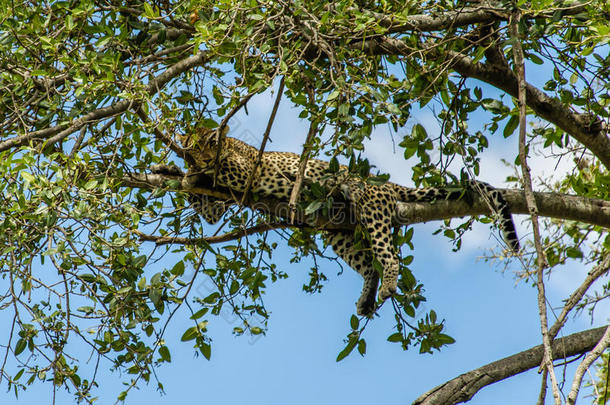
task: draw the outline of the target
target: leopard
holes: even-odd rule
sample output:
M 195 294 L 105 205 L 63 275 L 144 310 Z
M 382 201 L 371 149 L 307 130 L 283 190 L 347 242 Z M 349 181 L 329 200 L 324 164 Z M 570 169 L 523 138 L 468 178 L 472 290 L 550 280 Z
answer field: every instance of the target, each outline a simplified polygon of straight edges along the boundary
M 356 305 L 356 311 L 359 316 L 371 317 L 378 306 L 397 292 L 400 269 L 400 259 L 398 251 L 393 242 L 393 216 L 398 203 L 421 202 L 430 202 L 447 199 L 451 200 L 463 198 L 463 190 L 441 187 L 409 188 L 389 181 L 381 184 L 368 182 L 364 179 L 350 174 L 347 167 L 341 165 L 339 173 L 329 177 L 329 162 L 318 159 L 307 159 L 304 175 L 307 184 L 317 183 L 327 187 L 340 185 L 356 215 L 357 221 L 367 238 L 361 238 L 353 231 L 331 229 L 322 231 L 322 238 L 346 264 L 360 274 L 364 280 L 361 293 Z M 251 192 L 255 194 L 287 201 L 291 195 L 301 160 L 301 155 L 290 152 L 266 151 L 259 155 L 259 149 L 227 134 L 229 129 L 226 125 L 221 132 L 203 128 L 184 135 L 178 135 L 178 139 L 193 159 L 181 181 L 184 191 L 194 190 L 203 179 L 208 182 L 213 179 L 215 185 L 237 193 Z M 484 182 L 470 180 L 470 187 L 477 192 L 484 195 L 496 212 L 504 238 L 513 252 L 518 253 L 520 247 L 509 205 L 501 192 Z M 190 194 L 190 201 L 208 224 L 216 224 L 237 200 L 224 200 L 199 194 Z M 155 170 L 159 172 L 170 170 L 159 165 Z M 250 181 L 250 189 L 246 189 Z

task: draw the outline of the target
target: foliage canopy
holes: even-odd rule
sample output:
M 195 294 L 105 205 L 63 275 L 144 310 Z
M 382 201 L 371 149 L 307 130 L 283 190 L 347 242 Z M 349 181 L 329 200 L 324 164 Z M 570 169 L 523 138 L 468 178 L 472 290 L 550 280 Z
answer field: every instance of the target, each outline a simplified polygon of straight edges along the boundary
M 172 134 L 222 126 L 252 98 L 281 86 L 279 95 L 300 110 L 300 117 L 312 125 L 306 155 L 351 160 L 365 174 L 369 163 L 357 157 L 378 126 L 389 125 L 402 137 L 399 144 L 411 165 L 415 186 L 434 186 L 457 182 L 465 173 L 474 178 L 480 175 L 480 158 L 498 138 L 516 137 L 519 124 L 519 79 L 514 61 L 517 43 L 524 53 L 526 73 L 542 70 L 546 75 L 527 84 L 528 147 L 558 159 L 575 159 L 574 167 L 557 181 L 539 186 L 558 195 L 546 204 L 560 204 L 567 194 L 577 197 L 574 210 L 544 221 L 541 242 L 546 262 L 545 273 L 572 260 L 598 270 L 592 283 L 607 273 L 609 257 L 610 139 L 607 134 L 610 98 L 610 8 L 607 1 L 380 1 L 154 1 L 72 0 L 47 2 L 9 2 L 0 11 L 0 109 L 2 113 L 0 145 L 0 271 L 3 281 L 0 308 L 13 314 L 0 377 L 16 392 L 35 382 L 48 380 L 72 390 L 78 399 L 90 402 L 95 396 L 95 375 L 83 375 L 70 343 L 78 340 L 113 368 L 128 373 L 130 387 L 151 379 L 157 366 L 172 359 L 164 333 L 177 309 L 186 305 L 194 324 L 181 336 L 209 359 L 212 347 L 206 333 L 209 321 L 227 306 L 244 320 L 234 333 L 264 334 L 268 315 L 261 298 L 268 283 L 288 276 L 271 261 L 275 246 L 265 235 L 273 226 L 262 228 L 271 218 L 263 212 L 236 209 L 219 237 L 201 238 L 210 234 L 190 209 L 177 178 L 146 178 L 143 174 L 154 164 L 173 162 L 186 168 L 190 158 L 175 142 Z M 408 268 L 413 256 L 404 256 L 400 295 L 395 302 L 396 330 L 387 340 L 428 352 L 453 342 L 434 311 L 412 320 L 422 297 L 422 288 Z M 322 255 L 314 227 L 296 227 L 287 235 L 296 262 L 304 255 Z M 351 330 L 338 360 L 357 348 L 363 355 L 367 346 L 361 334 L 368 321 L 350 317 Z M 607 281 L 593 296 L 584 293 L 564 308 L 592 309 L 610 294 Z M 433 107 L 441 130 L 434 133 L 409 119 L 426 107 Z M 529 243 L 521 258 L 523 279 L 535 280 L 537 254 Z M 461 236 L 470 228 L 471 220 L 452 227 L 447 220 L 441 230 L 459 246 Z M 209 277 L 217 289 L 205 297 L 192 294 L 196 277 Z M 323 210 L 328 196 L 312 194 L 305 202 L 311 211 Z M 306 292 L 319 291 L 326 276 L 314 268 Z M 396 234 L 398 244 L 409 246 L 413 228 Z M 156 261 L 168 255 L 176 260 L 173 266 L 159 271 Z M 243 229 L 265 230 L 254 237 L 238 239 Z M 607 365 L 602 370 L 598 393 L 607 388 Z M 468 125 L 472 117 L 484 117 L 485 126 Z M 518 38 L 508 28 L 518 14 Z M 519 175 L 507 179 L 522 187 Z M 513 163 L 517 169 L 524 163 L 518 156 Z M 550 209 L 541 201 L 541 215 Z

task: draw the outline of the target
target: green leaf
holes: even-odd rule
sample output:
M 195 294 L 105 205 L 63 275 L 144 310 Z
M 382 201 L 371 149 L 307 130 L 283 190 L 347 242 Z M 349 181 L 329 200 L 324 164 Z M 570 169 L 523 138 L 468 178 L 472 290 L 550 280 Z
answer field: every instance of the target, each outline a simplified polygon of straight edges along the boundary
M 89 282 L 95 282 L 96 280 L 96 276 L 92 274 L 86 273 L 78 276 L 82 281 Z
M 312 202 L 306 207 L 305 211 L 305 215 L 309 215 L 317 211 L 323 204 L 323 202 L 318 200 Z
M 382 185 L 388 182 L 390 175 L 388 174 L 382 174 L 376 176 L 370 177 L 369 176 L 366 180 L 368 184 L 373 185 Z
M 34 183 L 35 179 L 35 177 L 31 174 L 27 172 L 22 171 L 20 174 L 21 174 L 21 177 L 23 177 L 25 181 L 31 184 L 32 183 Z
M 151 288 L 148 295 L 151 300 L 156 307 L 159 303 L 161 299 L 161 292 L 159 289 L 155 288 Z
M 349 341 L 345 348 L 339 353 L 336 359 L 337 363 L 343 359 L 349 355 L 353 350 L 358 342 L 358 340 L 356 337 L 352 336 Z
M 541 58 L 534 54 L 529 54 L 528 57 L 529 60 L 533 62 L 533 63 L 538 65 L 542 65 L 544 62 Z
M 143 7 L 144 5 L 144 16 L 151 19 L 153 19 L 158 16 L 157 15 L 150 4 L 148 2 L 144 2 Z
M 427 132 L 424 126 L 420 124 L 416 124 L 413 126 L 412 133 L 412 137 L 416 139 L 422 140 L 427 138 Z
M 354 315 L 352 315 L 350 319 L 350 325 L 353 330 L 357 330 L 359 327 L 359 318 Z
M 455 339 L 448 335 L 442 333 L 437 336 L 438 342 L 442 344 L 442 345 L 446 345 L 455 343 Z
M 331 101 L 338 97 L 340 94 L 340 90 L 338 89 L 334 89 L 336 90 L 333 90 L 329 96 L 328 95 L 327 101 Z
M 95 179 L 89 181 L 84 185 L 84 189 L 88 191 L 89 191 L 97 187 L 98 183 Z
M 189 327 L 184 333 L 181 338 L 181 341 L 189 341 L 194 339 L 198 336 L 200 335 L 200 334 L 197 327 Z
M 24 339 L 22 338 L 18 340 L 15 346 L 15 355 L 18 355 L 24 351 L 24 350 L 27 346 L 27 341 Z
M 387 341 L 392 342 L 400 342 L 403 340 L 403 336 L 402 333 L 398 332 L 396 332 L 388 337 L 387 340 Z
M 167 346 L 161 346 L 159 349 L 159 355 L 161 356 L 161 360 L 167 362 L 171 362 L 171 355 L 169 350 Z
M 364 339 L 360 339 L 358 342 L 358 352 L 363 356 L 365 355 L 366 351 L 366 342 Z
M 25 370 L 25 368 L 21 368 L 23 369 L 20 369 L 18 373 L 13 377 L 13 381 L 15 381 L 19 380 L 19 379 L 23 374 Z
M 174 265 L 171 271 L 171 273 L 177 276 L 180 276 L 184 274 L 185 266 L 184 261 L 180 260 Z
M 512 115 L 509 120 L 504 129 L 503 134 L 504 138 L 506 138 L 512 135 L 517 127 L 519 126 L 519 116 L 517 115 Z
M 204 342 L 199 345 L 199 347 L 200 351 L 204 357 L 208 360 L 210 360 L 211 356 L 211 346 L 207 343 Z
M 191 314 L 190 319 L 196 320 L 200 318 L 208 312 L 209 308 L 205 307 L 195 312 L 192 316 Z
M 566 255 L 571 258 L 582 258 L 583 256 L 583 254 L 581 250 L 575 247 L 574 247 L 571 246 L 566 249 Z

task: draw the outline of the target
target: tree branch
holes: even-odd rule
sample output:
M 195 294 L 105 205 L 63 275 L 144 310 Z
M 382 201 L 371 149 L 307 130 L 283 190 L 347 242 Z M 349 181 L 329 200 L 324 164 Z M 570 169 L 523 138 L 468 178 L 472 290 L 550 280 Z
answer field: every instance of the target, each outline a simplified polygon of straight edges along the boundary
M 561 313 L 549 331 L 549 335 L 551 339 L 554 339 L 559 331 L 564 325 L 569 313 L 580 301 L 590 286 L 598 279 L 609 271 L 610 267 L 610 254 L 608 254 L 592 270 L 588 272 L 587 276 L 581 285 L 576 289 L 572 293 L 566 301 Z
M 566 220 L 572 220 L 610 228 L 610 202 L 602 200 L 556 193 L 534 192 L 539 211 L 538 215 Z M 411 224 L 467 216 L 492 214 L 489 205 L 484 198 L 474 194 L 472 204 L 463 200 L 447 201 L 398 203 L 394 218 L 396 224 Z M 294 223 L 301 224 L 305 222 L 311 226 L 321 229 L 353 229 L 355 225 L 355 218 L 346 202 L 340 200 L 338 196 L 334 214 L 331 219 L 316 215 L 307 218 L 299 211 Z M 185 191 L 180 184 L 181 176 L 154 174 L 132 174 L 121 179 L 121 186 L 149 189 L 160 188 L 169 188 L 166 181 L 173 180 L 172 189 L 176 191 Z M 287 201 L 270 198 L 259 198 L 256 202 L 248 203 L 249 207 L 278 217 L 289 218 L 290 209 Z M 528 212 L 523 192 L 519 190 L 497 189 L 504 194 L 513 214 L 527 214 Z M 194 192 L 224 200 L 239 202 L 241 198 L 241 193 L 232 193 L 219 187 L 191 189 Z
M 573 112 L 558 99 L 549 96 L 531 84 L 526 83 L 526 91 L 527 105 L 540 117 L 562 129 L 583 145 L 601 161 L 606 168 L 610 169 L 610 138 L 599 117 Z M 471 58 L 454 51 L 446 51 L 440 52 L 432 46 L 426 50 L 431 57 L 447 59 L 454 70 L 462 76 L 477 79 L 487 83 L 505 92 L 513 97 L 518 98 L 518 79 L 508 65 L 502 65 L 476 62 Z M 354 44 L 350 47 L 372 54 L 412 55 L 413 51 L 409 46 L 399 39 L 382 37 L 371 39 L 360 43 Z
M 461 10 L 454 11 L 450 11 L 437 15 L 422 14 L 410 15 L 406 17 L 403 21 L 396 21 L 394 15 L 390 16 L 380 13 L 370 12 L 376 19 L 377 23 L 383 27 L 387 28 L 387 33 L 399 33 L 408 31 L 429 32 L 465 26 L 480 23 L 488 23 L 496 21 L 507 20 L 508 18 L 505 10 L 501 8 L 481 7 L 475 8 L 465 8 Z
M 208 237 L 194 238 L 181 237 L 148 235 L 138 231 L 134 231 L 139 237 L 141 241 L 151 241 L 158 245 L 173 244 L 196 245 L 204 243 L 212 244 L 226 242 L 239 239 L 242 237 L 271 230 L 292 227 L 295 225 L 284 222 L 271 222 L 256 225 L 251 227 L 237 230 L 220 235 Z
M 590 114 L 577 113 L 572 111 L 558 99 L 549 96 L 531 84 L 526 82 L 526 91 L 527 105 L 540 117 L 562 129 L 587 148 L 603 163 L 605 167 L 610 169 L 610 140 L 605 129 L 601 125 L 601 120 L 597 117 Z M 471 58 L 449 50 L 446 55 L 453 61 L 451 67 L 462 76 L 476 78 L 502 90 L 513 97 L 518 98 L 518 79 L 509 66 L 494 65 L 474 62 Z
M 527 160 L 526 140 L 527 128 L 526 116 L 527 112 L 525 71 L 524 58 L 519 35 L 519 22 L 521 18 L 520 10 L 516 6 L 510 17 L 510 36 L 513 42 L 512 48 L 513 52 L 515 73 L 518 84 L 519 130 L 519 155 L 526 202 L 533 230 L 533 236 L 536 253 L 537 295 L 541 332 L 544 349 L 543 362 L 551 381 L 555 405 L 561 405 L 561 400 L 553 363 L 553 354 L 548 329 L 548 324 L 544 278 L 544 271 L 547 261 L 542 247 L 540 229 L 538 219 L 538 210 L 532 187 L 531 173 Z
M 610 345 L 610 326 L 608 326 L 603 336 L 596 345 L 584 358 L 577 368 L 572 386 L 565 405 L 571 405 L 575 404 L 581 385 L 584 374 L 591 366 L 602 354 Z
M 0 152 L 7 150 L 11 148 L 23 145 L 34 139 L 47 139 L 51 142 L 56 142 L 63 139 L 88 124 L 99 120 L 105 118 L 123 113 L 131 107 L 136 108 L 141 104 L 141 101 L 129 100 L 123 100 L 110 106 L 100 108 L 84 115 L 70 123 L 62 124 L 56 126 L 14 137 L 0 143 Z M 150 81 L 146 88 L 146 92 L 151 96 L 155 94 L 167 84 L 171 80 L 175 77 L 196 66 L 206 63 L 208 60 L 208 53 L 204 51 L 188 57 L 178 62 L 170 67 Z
M 538 366 L 542 361 L 544 350 L 542 344 L 530 349 L 494 362 L 463 374 L 434 388 L 421 396 L 412 403 L 416 405 L 449 405 L 468 401 L 481 389 L 486 386 L 523 372 Z M 605 326 L 576 333 L 553 341 L 553 352 L 561 355 L 565 358 L 587 352 L 596 346 L 609 327 Z
M 397 21 L 394 15 L 390 16 L 380 13 L 370 11 L 371 15 L 375 18 L 378 24 L 387 29 L 387 33 L 399 33 L 409 31 L 426 32 L 430 32 L 482 23 L 492 23 L 498 21 L 507 21 L 509 18 L 509 11 L 499 2 L 490 2 L 491 6 L 467 7 L 459 10 L 446 12 L 432 15 L 428 14 L 416 14 L 407 16 Z M 524 14 L 522 19 L 547 18 L 551 18 L 556 10 L 561 10 L 562 16 L 566 16 L 578 14 L 586 10 L 586 5 L 578 4 L 565 7 L 558 7 L 546 12 L 533 12 Z
M 290 220 L 293 221 L 295 213 L 297 209 L 297 205 L 301 191 L 302 184 L 304 179 L 308 161 L 313 138 L 317 131 L 317 119 L 311 119 L 307 136 L 303 146 L 303 150 L 300 157 L 297 173 L 291 192 L 289 200 L 289 206 L 292 212 Z M 310 105 L 315 102 L 313 89 L 309 82 L 305 84 L 308 95 Z
M 283 95 L 285 76 L 282 76 L 272 110 L 268 120 L 266 128 L 263 137 L 254 165 L 252 172 L 249 175 L 245 186 L 240 205 L 243 205 L 250 192 L 255 177 L 260 173 L 259 169 L 261 164 L 267 141 L 268 141 L 271 129 L 274 122 L 281 99 Z M 219 165 L 214 166 L 217 172 Z M 221 145 L 219 142 L 219 149 Z

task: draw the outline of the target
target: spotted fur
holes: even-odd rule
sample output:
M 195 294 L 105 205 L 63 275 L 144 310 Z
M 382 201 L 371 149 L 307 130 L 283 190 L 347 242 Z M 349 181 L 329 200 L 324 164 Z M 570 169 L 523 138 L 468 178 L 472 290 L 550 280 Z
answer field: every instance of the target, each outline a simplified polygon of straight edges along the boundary
M 392 217 L 398 202 L 432 201 L 442 199 L 459 199 L 463 192 L 441 188 L 410 189 L 390 182 L 380 185 L 372 185 L 347 175 L 346 170 L 338 179 L 328 180 L 328 162 L 313 159 L 308 161 L 305 173 L 306 180 L 313 182 L 341 184 L 357 214 L 358 221 L 368 234 L 368 238 L 362 243 L 363 247 L 357 250 L 353 232 L 337 231 L 324 231 L 324 239 L 347 264 L 363 276 L 364 280 L 363 290 L 357 304 L 357 314 L 369 316 L 374 312 L 379 279 L 379 275 L 373 264 L 376 258 L 383 270 L 379 297 L 382 301 L 390 297 L 396 292 L 399 273 L 399 260 L 396 248 L 392 242 Z M 216 184 L 236 192 L 244 192 L 250 174 L 256 169 L 251 191 L 266 196 L 287 200 L 293 187 L 300 159 L 299 155 L 287 152 L 263 152 L 261 164 L 255 168 L 258 150 L 236 138 L 224 137 L 218 161 L 219 167 L 215 168 L 218 135 L 216 131 L 203 130 L 180 138 L 183 146 L 190 149 L 195 162 L 183 180 L 183 186 L 188 189 L 196 185 L 202 175 L 210 179 L 216 176 Z M 509 244 L 515 252 L 519 250 L 519 244 L 508 206 L 501 193 L 486 183 L 472 182 L 472 188 L 489 199 L 501 218 L 500 225 Z M 216 223 L 224 214 L 231 203 L 204 196 L 195 196 L 198 210 L 208 223 Z

